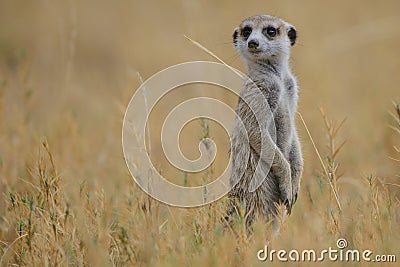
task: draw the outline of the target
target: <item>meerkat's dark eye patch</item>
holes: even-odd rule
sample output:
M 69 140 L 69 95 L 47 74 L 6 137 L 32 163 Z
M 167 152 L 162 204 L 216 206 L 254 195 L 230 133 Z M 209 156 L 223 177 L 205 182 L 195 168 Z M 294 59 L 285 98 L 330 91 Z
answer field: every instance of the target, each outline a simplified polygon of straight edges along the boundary
M 241 31 L 241 35 L 245 38 L 247 39 L 250 35 L 252 31 L 252 28 L 248 26 L 245 26 Z
M 263 30 L 263 34 L 268 37 L 275 37 L 277 35 L 278 31 L 279 30 L 271 26 L 268 27 L 264 28 Z

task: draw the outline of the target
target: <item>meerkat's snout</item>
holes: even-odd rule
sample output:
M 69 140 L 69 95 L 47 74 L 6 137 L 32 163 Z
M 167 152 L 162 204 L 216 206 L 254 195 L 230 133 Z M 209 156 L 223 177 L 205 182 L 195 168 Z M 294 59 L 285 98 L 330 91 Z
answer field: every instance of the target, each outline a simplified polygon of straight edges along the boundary
M 252 40 L 249 40 L 247 44 L 249 49 L 251 50 L 255 49 L 259 47 L 259 41 L 255 39 L 250 39 Z

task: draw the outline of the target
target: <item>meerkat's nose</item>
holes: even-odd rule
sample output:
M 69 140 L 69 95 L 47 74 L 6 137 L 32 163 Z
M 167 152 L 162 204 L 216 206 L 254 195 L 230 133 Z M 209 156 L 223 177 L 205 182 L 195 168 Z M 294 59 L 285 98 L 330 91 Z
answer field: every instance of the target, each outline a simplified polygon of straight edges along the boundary
M 248 48 L 253 49 L 258 48 L 259 44 L 259 42 L 257 40 L 253 39 L 251 40 L 249 40 L 248 43 Z

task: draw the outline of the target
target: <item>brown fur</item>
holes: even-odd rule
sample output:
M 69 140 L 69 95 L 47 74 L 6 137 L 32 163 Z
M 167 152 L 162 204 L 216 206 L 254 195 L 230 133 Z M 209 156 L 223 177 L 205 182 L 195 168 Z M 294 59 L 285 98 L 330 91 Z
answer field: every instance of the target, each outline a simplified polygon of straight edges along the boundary
M 232 189 L 229 195 L 231 200 L 228 210 L 228 215 L 236 212 L 238 202 L 245 207 L 246 217 L 246 226 L 250 226 L 256 216 L 260 214 L 267 220 L 274 219 L 277 212 L 277 203 L 284 203 L 289 214 L 299 192 L 303 163 L 300 144 L 295 125 L 295 115 L 298 99 L 298 90 L 297 83 L 289 67 L 289 61 L 290 47 L 295 43 L 297 34 L 293 26 L 279 18 L 267 15 L 252 16 L 243 21 L 233 34 L 235 47 L 242 59 L 246 68 L 248 77 L 238 102 L 236 113 L 240 119 L 236 119 L 231 136 L 232 175 L 230 180 Z M 276 30 L 276 35 L 268 35 L 265 30 L 268 26 Z M 242 36 L 243 27 L 251 28 L 251 34 L 247 36 Z M 247 44 L 251 40 L 259 46 L 254 49 Z M 261 171 L 256 171 L 258 164 Z M 266 109 L 267 104 L 270 110 Z M 243 122 L 244 130 L 241 126 Z M 262 150 L 267 150 L 264 154 Z

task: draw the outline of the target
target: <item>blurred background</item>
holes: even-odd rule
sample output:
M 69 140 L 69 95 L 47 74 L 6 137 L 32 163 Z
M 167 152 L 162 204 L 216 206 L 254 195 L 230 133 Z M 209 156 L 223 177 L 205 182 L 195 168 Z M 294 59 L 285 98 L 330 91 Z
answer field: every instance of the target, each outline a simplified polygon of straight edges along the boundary
M 122 153 L 121 130 L 124 111 L 130 99 L 141 82 L 139 77 L 145 80 L 155 73 L 172 65 L 188 61 L 215 60 L 186 39 L 186 35 L 199 42 L 235 68 L 245 71 L 232 45 L 232 30 L 246 17 L 262 13 L 276 15 L 293 24 L 298 29 L 298 41 L 292 50 L 291 63 L 300 87 L 299 109 L 319 149 L 325 152 L 327 141 L 320 106 L 332 120 L 339 122 L 347 118 L 337 139 L 347 141 L 340 154 L 339 171 L 344 174 L 341 192 L 355 192 L 363 181 L 359 177 L 375 175 L 398 183 L 399 164 L 388 158 L 397 154 L 393 147 L 400 140 L 389 126 L 392 122 L 388 112 L 392 107 L 392 101 L 399 99 L 400 69 L 400 26 L 399 1 L 387 0 L 381 2 L 360 0 L 350 1 L 234 1 L 188 0 L 154 1 L 118 0 L 14 1 L 0 0 L 0 190 L 6 193 L 6 187 L 24 188 L 20 178 L 28 174 L 27 166 L 34 166 L 41 139 L 46 135 L 67 192 L 83 180 L 91 186 L 103 188 L 107 194 L 114 196 L 136 187 L 128 173 Z M 162 171 L 171 169 L 160 154 L 159 141 L 160 121 L 177 102 L 198 94 L 215 97 L 235 107 L 237 99 L 219 88 L 205 88 L 198 90 L 179 90 L 168 96 L 151 115 L 152 135 L 152 160 Z M 304 188 L 313 183 L 314 176 L 320 164 L 303 125 L 299 119 L 297 123 L 304 150 L 305 170 L 302 183 Z M 227 136 L 218 125 L 210 122 L 210 135 L 218 143 L 219 154 L 212 175 L 217 175 L 226 164 Z M 202 133 L 202 125 L 196 122 L 187 127 L 186 137 L 181 138 L 182 147 L 189 157 L 196 157 L 199 137 Z

